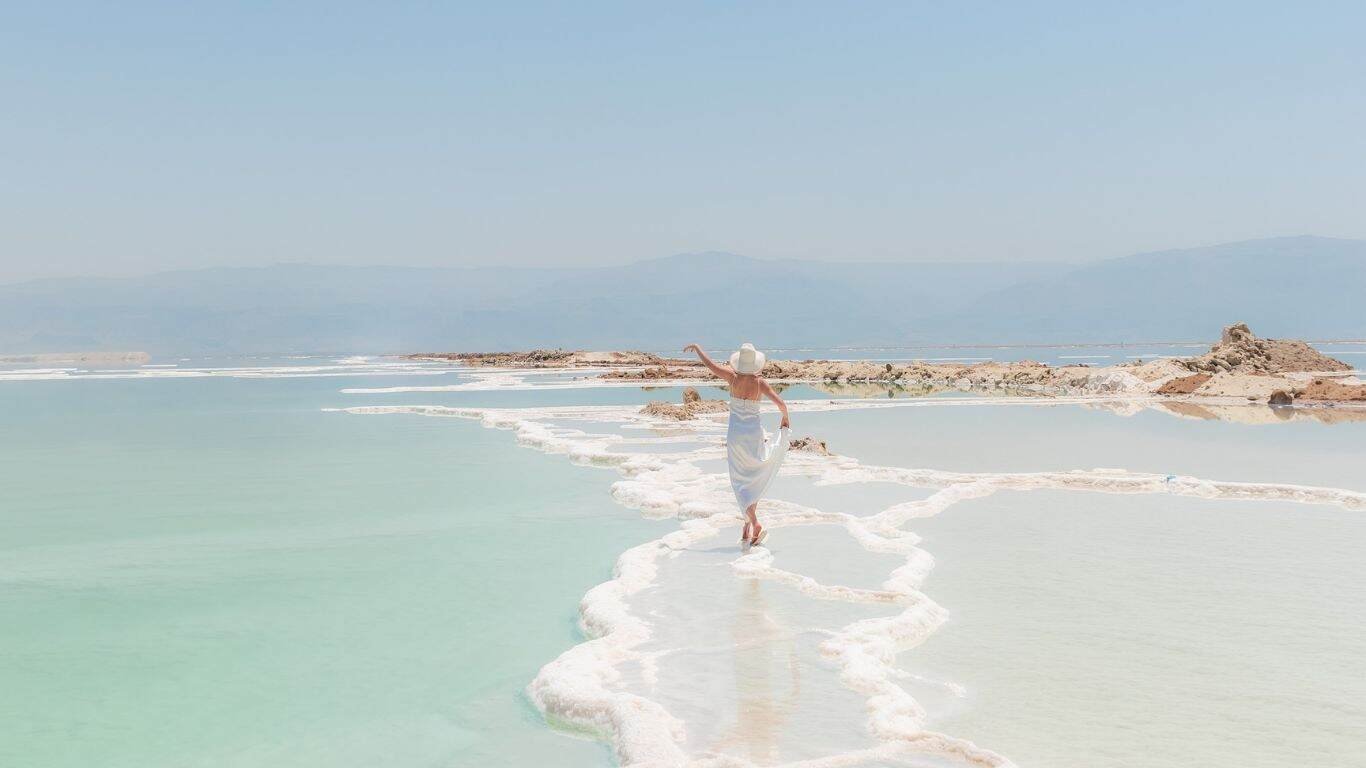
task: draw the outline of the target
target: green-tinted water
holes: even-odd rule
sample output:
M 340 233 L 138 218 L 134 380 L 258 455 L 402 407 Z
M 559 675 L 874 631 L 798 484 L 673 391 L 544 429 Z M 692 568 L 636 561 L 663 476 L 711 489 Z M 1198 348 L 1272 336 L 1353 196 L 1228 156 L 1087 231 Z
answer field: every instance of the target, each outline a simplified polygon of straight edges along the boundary
M 313 379 L 7 382 L 0 398 L 0 692 L 0 766 L 425 766 L 527 764 L 552 756 L 556 766 L 609 764 L 607 749 L 548 731 L 521 691 L 542 664 L 578 640 L 575 607 L 584 590 L 607 578 L 616 555 L 658 529 L 611 502 L 604 473 L 516 447 L 510 436 L 459 419 L 363 418 L 320 411 L 322 406 L 355 404 L 336 394 L 338 381 Z

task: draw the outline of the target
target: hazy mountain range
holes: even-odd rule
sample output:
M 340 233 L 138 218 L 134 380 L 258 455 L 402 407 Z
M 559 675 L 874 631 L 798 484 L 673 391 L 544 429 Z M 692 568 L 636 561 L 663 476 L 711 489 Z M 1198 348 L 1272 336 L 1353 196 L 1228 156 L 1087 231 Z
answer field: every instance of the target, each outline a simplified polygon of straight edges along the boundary
M 1075 264 L 1040 262 L 964 263 L 839 263 L 759 260 L 726 253 L 687 254 L 598 268 L 418 268 L 294 265 L 178 271 L 133 278 L 70 278 L 39 280 L 0 286 L 0 353 L 134 349 L 155 353 L 377 352 L 548 347 L 671 348 L 693 340 L 727 347 L 743 337 L 767 346 L 950 343 L 1096 342 L 1212 339 L 1223 324 L 1246 320 L 1259 335 L 1306 338 L 1366 338 L 1366 241 L 1303 236 L 1248 241 Z

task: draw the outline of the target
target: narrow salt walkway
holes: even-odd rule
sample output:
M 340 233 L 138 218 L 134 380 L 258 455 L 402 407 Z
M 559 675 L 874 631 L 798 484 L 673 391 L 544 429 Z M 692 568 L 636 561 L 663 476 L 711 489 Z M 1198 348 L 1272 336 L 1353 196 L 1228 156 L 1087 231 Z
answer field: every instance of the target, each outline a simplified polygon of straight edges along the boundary
M 839 668 L 820 651 L 832 627 L 891 612 L 890 606 L 814 599 L 781 582 L 736 574 L 734 563 L 743 557 L 728 528 L 721 533 L 663 558 L 655 587 L 630 600 L 630 612 L 649 620 L 651 639 L 636 649 L 643 659 L 622 672 L 621 687 L 657 701 L 686 725 L 685 752 L 696 757 L 726 757 L 765 766 L 827 757 L 878 745 L 865 728 L 863 697 L 841 684 Z

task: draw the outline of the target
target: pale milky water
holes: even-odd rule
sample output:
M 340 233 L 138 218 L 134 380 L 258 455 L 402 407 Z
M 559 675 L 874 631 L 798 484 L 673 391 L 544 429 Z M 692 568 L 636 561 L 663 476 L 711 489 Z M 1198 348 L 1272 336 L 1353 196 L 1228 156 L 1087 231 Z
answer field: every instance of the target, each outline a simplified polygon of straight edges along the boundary
M 936 600 L 951 608 L 954 618 L 923 646 L 902 656 L 907 669 L 963 681 L 969 690 L 959 706 L 946 709 L 933 726 L 992 745 L 1024 765 L 1077 766 L 1361 766 L 1366 712 L 1366 656 L 1361 645 L 1366 596 L 1360 512 L 1280 503 L 1043 492 L 1000 494 L 913 526 L 939 562 L 928 587 Z
M 660 764 L 777 765 L 845 756 L 848 765 L 1188 766 L 1363 765 L 1363 661 L 1366 423 L 1268 419 L 1266 407 L 1236 412 L 1243 424 L 1141 408 L 958 397 L 860 403 L 793 386 L 795 433 L 820 436 L 844 459 L 793 454 L 762 511 L 772 530 L 769 546 L 741 555 L 724 473 L 721 418 L 678 424 L 647 422 L 634 413 L 648 399 L 677 400 L 680 389 L 592 388 L 564 373 L 491 381 L 440 365 L 323 359 L 200 368 L 203 376 L 0 381 L 0 522 L 0 766 L 610 765 L 617 756 Z M 581 598 L 592 644 L 576 625 Z

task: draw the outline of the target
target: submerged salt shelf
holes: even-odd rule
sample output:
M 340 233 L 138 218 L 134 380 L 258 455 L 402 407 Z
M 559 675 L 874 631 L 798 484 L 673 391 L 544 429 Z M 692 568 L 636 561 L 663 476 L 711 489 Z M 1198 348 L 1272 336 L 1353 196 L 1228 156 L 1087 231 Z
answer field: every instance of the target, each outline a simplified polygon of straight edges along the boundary
M 936 715 L 932 726 L 992 744 L 1022 764 L 1082 768 L 1140 764 L 1157 768 L 1215 766 L 1354 765 L 1364 752 L 1360 724 L 1366 721 L 1366 660 L 1359 647 L 1366 625 L 1366 563 L 1359 555 L 1366 541 L 1360 513 L 1331 506 L 1043 491 L 1030 493 L 1007 492 L 965 503 L 949 513 L 911 525 L 938 562 L 928 590 L 952 611 L 952 621 L 898 664 L 909 672 L 945 676 L 968 684 L 968 705 Z
M 926 400 L 923 406 L 805 413 L 795 424 L 799 432 L 819 435 L 835 450 L 871 463 L 932 468 L 961 472 L 1022 472 L 1118 467 L 1134 471 L 1242 481 L 1337 486 L 1366 491 L 1366 421 L 1326 425 L 1303 421 L 1252 426 L 1232 421 L 1195 421 L 1179 419 L 1155 409 L 1141 408 L 1126 416 L 1088 405 L 1055 405 L 1048 401 L 1017 407 L 953 407 Z M 1231 406 L 1255 413 L 1270 410 L 1265 406 Z
M 522 445 L 619 472 L 612 497 L 647 516 L 679 518 L 679 530 L 622 555 L 615 579 L 589 592 L 582 606 L 588 640 L 545 666 L 527 690 L 550 722 L 594 734 L 612 744 L 621 763 L 659 765 L 908 765 L 1119 764 L 1142 756 L 1123 723 L 1105 722 L 1077 740 L 1077 725 L 1095 712 L 1072 706 L 1089 680 L 1106 680 L 1108 690 L 1128 686 L 1144 708 L 1162 706 L 1156 691 L 1181 699 L 1190 669 L 1174 660 L 1151 659 L 1145 668 L 1106 664 L 1106 653 L 1069 653 L 1070 646 L 1092 640 L 1084 623 L 1057 616 L 1049 636 L 1002 637 L 1001 642 L 1085 664 L 1036 711 L 1047 714 L 1010 720 L 984 715 L 1009 705 L 983 698 L 1008 688 L 1014 655 L 999 650 L 993 664 L 961 660 L 953 638 L 992 631 L 986 597 L 960 599 L 973 623 L 960 630 L 954 603 L 937 593 L 937 563 L 964 547 L 945 537 L 943 552 L 922 535 L 962 511 L 1008 498 L 1023 531 L 1051 524 L 1043 510 L 1077 504 L 1122 509 L 1130 522 L 1167 509 L 1229 508 L 1225 535 L 1237 541 L 1239 512 L 1280 507 L 1293 526 L 1295 509 L 1336 516 L 1359 541 L 1366 493 L 1352 489 L 1362 452 L 1343 428 L 1310 423 L 1286 445 L 1254 443 L 1244 457 L 1242 433 L 1199 434 L 1200 423 L 1152 414 L 1168 425 L 1149 435 L 1148 424 L 1074 402 L 959 399 L 947 408 L 921 402 L 793 401 L 796 433 L 815 433 L 843 455 L 792 454 L 761 513 L 772 534 L 767 546 L 743 555 L 735 542 L 739 524 L 724 473 L 723 416 L 667 423 L 643 417 L 635 406 L 590 405 L 507 409 L 439 406 L 353 407 L 351 413 L 409 413 L 479 419 L 487 426 L 513 430 Z M 1245 642 L 1290 666 L 1315 664 L 1320 647 L 1291 641 L 1333 602 L 1302 610 L 1291 623 L 1272 605 L 1247 622 L 1280 628 Z M 1044 551 L 1037 560 L 1000 576 L 1101 602 L 1124 585 L 1113 580 L 1059 580 Z M 1256 753 L 1220 746 L 1241 732 L 1194 706 L 1188 710 L 1209 749 L 1200 764 L 1255 765 Z M 1330 747 L 1366 748 L 1366 739 L 1343 740 L 1332 722 L 1302 739 L 1334 754 Z M 1007 549 L 1021 542 L 1008 526 L 987 526 L 977 536 Z M 1292 694 L 1298 703 L 1320 696 L 1323 707 L 1344 701 L 1339 692 L 1311 688 Z M 1225 581 L 1254 592 L 1263 575 L 1236 568 Z M 1317 450 L 1327 458 L 1309 469 L 1285 458 L 1295 450 Z M 974 563 L 958 562 L 961 590 L 988 589 L 972 581 Z M 1227 615 L 1211 610 L 1207 620 L 1236 632 Z M 1247 683 L 1242 670 L 1225 669 L 1228 684 Z M 1255 473 L 1279 465 L 1270 483 Z M 1163 458 L 1159 450 L 1175 446 L 1188 449 Z M 1341 442 L 1319 440 L 1338 429 Z M 1328 588 L 1352 589 L 1346 579 Z

